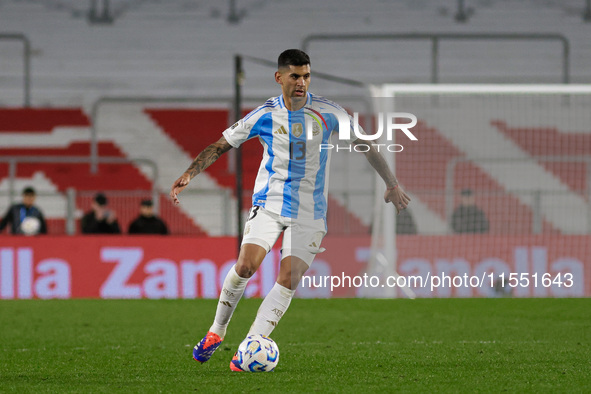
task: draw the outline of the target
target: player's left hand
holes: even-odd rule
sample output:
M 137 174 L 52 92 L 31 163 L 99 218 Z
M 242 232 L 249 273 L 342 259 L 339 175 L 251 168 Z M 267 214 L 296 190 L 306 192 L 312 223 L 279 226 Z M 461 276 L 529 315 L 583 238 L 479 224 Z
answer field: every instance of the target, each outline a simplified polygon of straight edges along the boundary
M 170 196 L 173 201 L 174 204 L 177 205 L 181 202 L 178 198 L 178 195 L 189 183 L 191 179 L 189 173 L 185 173 L 175 181 L 171 187 Z
M 392 202 L 396 209 L 398 215 L 401 210 L 406 208 L 411 200 L 410 198 L 404 191 L 400 185 L 395 188 L 386 190 L 384 195 L 384 199 L 386 203 Z

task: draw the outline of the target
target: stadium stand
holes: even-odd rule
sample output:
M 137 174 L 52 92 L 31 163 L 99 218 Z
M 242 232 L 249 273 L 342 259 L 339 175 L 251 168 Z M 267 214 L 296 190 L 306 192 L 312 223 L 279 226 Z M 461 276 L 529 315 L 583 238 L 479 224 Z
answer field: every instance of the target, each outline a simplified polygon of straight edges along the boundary
M 44 108 L 0 108 L 0 132 L 48 133 L 57 127 L 89 127 L 90 124 L 88 119 L 81 109 L 77 108 L 65 108 L 61 109 L 55 108 L 48 109 Z
M 503 133 L 510 138 L 523 149 L 533 156 L 576 156 L 591 155 L 591 132 L 566 133 L 554 127 L 542 128 L 533 128 L 511 127 L 501 120 L 493 124 Z M 582 162 L 551 162 L 540 160 L 542 165 L 549 171 L 559 178 L 573 191 L 582 196 L 588 189 L 588 179 L 584 176 L 586 173 L 586 163 Z M 538 141 L 544 141 L 542 144 Z
M 445 191 L 446 169 L 450 161 L 455 158 L 465 157 L 467 155 L 456 147 L 457 142 L 462 140 L 452 136 L 449 139 L 439 130 L 422 122 L 417 125 L 416 133 L 421 136 L 421 145 L 406 144 L 405 153 L 397 156 L 397 172 L 402 183 L 433 211 L 445 219 Z M 454 175 L 454 185 L 456 190 L 468 188 L 474 190 L 477 197 L 477 205 L 484 208 L 485 212 L 491 223 L 490 234 L 531 234 L 532 213 L 530 207 L 524 204 L 506 190 L 507 185 L 496 180 L 488 173 L 469 161 L 459 163 Z M 551 231 L 551 226 L 547 225 L 546 231 Z
M 51 6 L 54 2 L 3 0 L 0 4 L 0 23 L 4 31 L 25 32 L 33 44 L 33 103 L 37 106 L 81 106 L 88 108 L 98 96 L 115 94 L 208 95 L 232 94 L 232 55 L 241 52 L 272 60 L 285 47 L 298 47 L 305 36 L 312 33 L 435 32 L 542 32 L 563 34 L 570 40 L 572 57 L 571 65 L 572 83 L 591 80 L 591 48 L 588 44 L 588 25 L 581 20 L 583 2 L 579 0 L 546 1 L 541 4 L 524 0 L 503 1 L 491 0 L 473 5 L 475 12 L 468 23 L 459 24 L 454 21 L 454 3 L 370 0 L 366 1 L 344 0 L 336 10 L 333 4 L 309 0 L 297 1 L 241 1 L 239 7 L 248 12 L 238 25 L 229 25 L 224 19 L 227 3 L 214 0 L 142 1 L 123 14 L 111 25 L 88 25 L 85 19 L 88 3 L 71 0 L 60 0 L 61 8 Z M 440 48 L 440 82 L 525 82 L 548 83 L 560 82 L 561 49 L 558 43 L 504 42 L 444 42 Z M 429 82 L 430 63 L 428 42 L 372 42 L 350 43 L 312 43 L 310 52 L 316 70 L 331 71 L 338 62 L 340 75 L 368 82 Z M 20 104 L 22 96 L 22 47 L 17 43 L 0 42 L 0 51 L 11 56 L 3 57 L 0 74 L 4 79 L 0 103 L 6 105 Z M 247 70 L 245 90 L 254 95 L 271 96 L 274 90 L 268 68 L 252 65 Z M 322 95 L 350 92 L 350 87 L 314 80 Z
M 33 42 L 33 104 L 37 107 L 71 107 L 75 109 L 5 109 L 0 112 L 0 138 L 11 143 L 2 146 L 4 154 L 87 154 L 89 121 L 86 115 L 97 98 L 106 95 L 232 95 L 232 54 L 245 51 L 243 43 L 263 43 L 248 46 L 248 54 L 273 60 L 284 47 L 297 47 L 307 34 L 339 31 L 345 33 L 436 31 L 463 32 L 544 32 L 565 34 L 572 44 L 571 81 L 577 82 L 591 81 L 591 48 L 588 44 L 588 27 L 580 19 L 581 1 L 546 1 L 541 7 L 526 0 L 507 2 L 492 0 L 479 3 L 468 24 L 455 23 L 452 6 L 401 1 L 397 2 L 345 0 L 336 19 L 334 5 L 310 0 L 265 2 L 251 1 L 240 4 L 247 11 L 238 28 L 223 21 L 225 2 L 180 0 L 139 2 L 108 26 L 88 26 L 80 1 L 61 1 L 62 7 L 51 7 L 52 2 L 4 0 L 0 4 L 0 23 L 6 31 L 23 31 Z M 98 126 L 101 154 L 129 157 L 153 157 L 160 170 L 159 188 L 165 192 L 191 159 L 229 124 L 227 109 L 156 108 L 139 104 L 100 107 Z M 456 188 L 472 187 L 491 220 L 491 233 L 530 234 L 532 218 L 532 200 L 511 193 L 519 173 L 527 178 L 532 189 L 550 186 L 554 190 L 566 191 L 573 212 L 585 206 L 583 195 L 588 188 L 581 163 L 542 163 L 538 166 L 520 165 L 513 177 L 485 164 L 464 163 L 457 166 Z M 560 46 L 552 43 L 448 43 L 441 44 L 440 79 L 446 82 L 560 82 Z M 452 158 L 479 156 L 478 143 L 456 137 L 453 125 L 446 126 L 437 118 L 423 118 L 418 126 L 420 134 L 434 146 L 414 153 L 412 146 L 396 160 L 400 179 L 414 197 L 420 233 L 446 232 L 444 199 L 441 193 L 445 167 Z M 429 43 L 342 43 L 313 43 L 310 52 L 315 70 L 329 71 L 339 64 L 338 74 L 367 82 L 424 82 L 429 80 Z M 230 204 L 228 228 L 221 224 L 219 212 L 224 211 L 220 196 L 234 187 L 234 177 L 228 166 L 232 156 L 223 156 L 195 186 L 203 204 L 186 199 L 180 209 L 169 206 L 164 196 L 161 204 L 163 212 L 199 233 L 206 227 L 209 235 L 234 234 L 234 204 Z M 523 157 L 540 154 L 589 154 L 588 150 L 561 147 L 590 146 L 587 135 L 567 135 L 549 125 L 517 127 L 508 119 L 474 119 L 487 138 Z M 332 220 L 351 223 L 356 232 L 366 232 L 370 225 L 371 213 L 355 207 L 351 213 L 344 209 L 346 199 L 358 199 L 374 182 L 361 175 L 368 165 L 356 157 L 346 171 L 333 171 L 330 183 L 342 186 L 349 195 L 331 195 Z M 0 41 L 0 52 L 9 55 L 2 58 L 0 106 L 16 106 L 22 102 L 20 45 Z M 271 69 L 247 64 L 244 90 L 253 95 L 270 96 L 277 94 Z M 584 225 L 544 207 L 544 232 L 580 233 Z M 79 180 L 84 164 L 67 171 L 55 164 L 42 176 L 57 191 L 63 191 L 74 178 Z M 253 185 L 260 146 L 254 143 L 245 145 L 245 185 Z M 150 182 L 144 169 L 129 165 L 123 171 L 135 190 L 150 190 Z M 325 95 L 350 94 L 357 89 L 315 79 L 313 90 Z M 115 184 L 106 176 L 96 182 L 76 181 L 78 190 L 91 190 L 93 184 L 130 189 L 130 184 Z M 45 150 L 37 150 L 32 132 L 43 133 Z M 525 137 L 536 132 L 543 144 L 529 146 Z M 24 176 L 37 176 L 33 166 L 18 166 Z M 340 157 L 333 157 L 333 169 L 346 167 Z M 6 177 L 6 165 L 0 165 L 0 176 Z M 520 224 L 508 226 L 517 217 Z M 294 15 L 292 23 L 283 16 Z
M 26 159 L 17 164 L 16 183 L 18 193 L 24 184 L 34 184 L 40 193 L 39 204 L 46 213 L 50 233 L 61 234 L 65 232 L 65 212 L 66 202 L 63 196 L 68 188 L 74 188 L 77 192 L 76 208 L 81 212 L 88 210 L 95 191 L 103 190 L 112 192 L 123 191 L 143 191 L 144 199 L 152 188 L 152 182 L 132 164 L 100 164 L 96 174 L 90 173 L 88 163 L 27 163 Z M 3 143 L 0 149 L 0 157 L 18 156 L 23 157 L 51 157 L 90 156 L 90 146 L 88 128 L 90 122 L 81 109 L 0 109 L 0 133 Z M 173 233 L 204 234 L 202 230 L 188 217 L 173 207 L 166 197 L 161 197 L 160 204 L 162 211 L 161 216 L 168 222 Z M 142 197 L 141 193 L 135 197 L 112 195 L 111 199 L 113 208 L 119 215 L 119 221 L 124 229 L 137 213 L 127 207 L 129 205 L 137 207 Z M 113 141 L 103 140 L 98 143 L 98 157 L 127 157 Z M 0 163 L 0 190 L 6 192 L 8 188 L 8 163 Z

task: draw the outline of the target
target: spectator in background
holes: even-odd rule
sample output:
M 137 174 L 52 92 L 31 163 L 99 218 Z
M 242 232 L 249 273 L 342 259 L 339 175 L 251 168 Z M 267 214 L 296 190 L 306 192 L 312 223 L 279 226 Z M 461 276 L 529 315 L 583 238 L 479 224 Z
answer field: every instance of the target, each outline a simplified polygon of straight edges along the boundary
M 455 233 L 487 233 L 489 229 L 489 222 L 484 212 L 475 205 L 475 198 L 471 189 L 463 189 L 461 192 L 461 201 L 459 206 L 454 211 L 452 217 L 452 228 Z
M 81 224 L 82 226 L 82 232 L 86 234 L 120 234 L 121 232 L 115 212 L 108 209 L 108 199 L 102 192 L 95 195 L 92 205 L 92 210 L 88 212 L 83 216 Z
M 36 192 L 34 188 L 30 187 L 25 187 L 22 192 L 22 203 L 13 204 L 0 222 L 0 231 L 2 231 L 10 222 L 12 234 L 24 234 L 28 235 L 45 234 L 47 233 L 46 223 L 42 212 L 34 204 L 36 197 Z
M 129 225 L 129 234 L 159 234 L 164 235 L 168 234 L 168 230 L 166 224 L 158 217 L 153 213 L 153 204 L 152 200 L 142 200 L 140 206 L 140 215 Z
M 408 235 L 417 234 L 417 228 L 412 215 L 411 211 L 407 208 L 401 210 L 396 217 L 396 234 L 401 235 Z M 372 234 L 373 230 L 373 222 L 369 227 L 369 234 Z
M 396 233 L 401 235 L 405 235 L 416 234 L 417 230 L 413 217 L 411 213 L 408 208 L 400 211 L 396 218 Z

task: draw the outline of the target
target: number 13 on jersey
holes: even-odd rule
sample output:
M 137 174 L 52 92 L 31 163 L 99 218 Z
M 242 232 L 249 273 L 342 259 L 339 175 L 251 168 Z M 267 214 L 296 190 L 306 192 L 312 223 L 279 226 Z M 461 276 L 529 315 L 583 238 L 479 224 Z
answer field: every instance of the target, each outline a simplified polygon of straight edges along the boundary
M 305 158 L 306 154 L 306 142 L 304 141 L 293 141 L 295 142 L 290 142 L 290 159 L 295 160 L 301 160 Z

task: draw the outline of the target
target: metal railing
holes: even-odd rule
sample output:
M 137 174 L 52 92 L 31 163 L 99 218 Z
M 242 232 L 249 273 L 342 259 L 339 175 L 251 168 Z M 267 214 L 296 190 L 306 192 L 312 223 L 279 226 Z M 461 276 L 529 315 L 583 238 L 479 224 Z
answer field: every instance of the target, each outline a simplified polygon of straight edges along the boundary
M 95 174 L 97 171 L 98 158 L 99 120 L 99 112 L 101 107 L 106 104 L 134 104 L 149 103 L 168 104 L 172 103 L 187 104 L 201 104 L 224 103 L 230 111 L 229 115 L 228 124 L 232 124 L 235 116 L 234 98 L 229 96 L 104 96 L 97 99 L 93 104 L 91 108 L 91 122 L 90 129 L 91 133 L 90 150 L 90 155 L 91 173 Z M 352 100 L 362 103 L 366 111 L 366 119 L 367 123 L 371 119 L 372 109 L 371 101 L 366 96 L 352 95 L 345 97 L 332 97 L 336 100 Z M 265 101 L 270 97 L 252 96 L 247 96 L 242 99 L 244 102 L 260 103 Z
M 182 207 L 185 201 L 196 199 L 203 208 L 197 215 L 189 211 L 185 211 L 193 220 L 199 226 L 209 234 L 213 236 L 235 236 L 235 226 L 233 226 L 235 219 L 233 205 L 235 205 L 235 198 L 231 189 L 185 189 L 180 196 Z M 179 229 L 179 233 L 182 233 L 183 229 Z M 198 215 L 199 221 L 194 218 Z M 247 211 L 244 215 L 248 217 Z
M 477 205 L 485 212 L 491 213 L 487 216 L 490 226 L 489 235 L 515 235 L 542 234 L 553 229 L 544 226 L 543 202 L 548 198 L 567 197 L 571 192 L 564 191 L 522 190 L 475 190 L 475 195 L 485 202 Z M 333 236 L 360 235 L 370 235 L 372 224 L 360 219 L 370 217 L 374 198 L 372 190 L 341 190 L 330 193 L 331 200 L 328 210 L 329 233 Z M 78 233 L 78 222 L 83 213 L 81 209 L 89 206 L 97 191 L 91 190 L 78 191 L 70 187 L 64 192 L 37 190 L 37 204 L 48 220 L 52 219 L 48 226 L 50 234 L 57 235 L 63 234 L 74 235 Z M 202 230 L 210 231 L 213 227 L 219 229 L 213 232 L 217 236 L 235 236 L 235 217 L 232 208 L 234 197 L 229 190 L 193 190 L 184 190 L 181 200 L 198 199 L 208 204 L 208 212 L 200 214 Z M 126 232 L 130 221 L 138 215 L 138 204 L 141 199 L 150 198 L 156 201 L 150 191 L 128 190 L 99 190 L 108 196 L 110 202 L 109 206 L 117 213 L 122 232 Z M 173 235 L 196 235 L 196 227 L 184 219 L 171 204 L 161 208 L 159 216 L 164 220 Z M 451 216 L 448 220 L 448 229 L 433 230 L 430 222 L 420 218 L 420 214 L 411 203 L 409 214 L 414 222 L 411 226 L 417 234 L 430 235 L 438 235 L 453 234 Z M 506 199 L 508 194 L 522 201 L 526 199 L 532 201 L 529 211 L 531 216 L 524 210 L 517 210 L 515 216 L 498 217 L 499 210 L 508 208 L 498 204 Z M 413 194 L 423 197 L 430 196 L 431 200 L 439 198 L 453 202 L 458 193 L 441 190 L 413 190 Z M 396 217 L 396 230 L 398 234 L 410 234 L 408 219 L 399 223 L 401 217 Z M 4 214 L 10 199 L 9 193 L 5 190 L 0 192 L 0 215 Z M 556 206 L 551 208 L 559 211 L 565 207 Z M 340 205 L 343 209 L 335 209 L 334 202 Z M 216 200 L 216 207 L 209 203 Z M 64 219 L 64 224 L 59 221 L 54 219 Z M 205 222 L 210 223 L 204 227 Z
M 308 52 L 310 43 L 314 41 L 373 41 L 377 40 L 400 41 L 422 41 L 427 40 L 431 41 L 431 83 L 439 83 L 439 42 L 443 40 L 454 40 L 461 41 L 465 40 L 476 41 L 516 41 L 520 40 L 531 41 L 559 41 L 562 45 L 562 83 L 570 83 L 570 47 L 568 39 L 563 35 L 559 34 L 537 33 L 397 33 L 386 33 L 382 34 L 316 34 L 310 35 L 304 38 L 301 44 L 302 50 Z
M 10 203 L 13 203 L 16 195 L 15 182 L 18 163 L 54 163 L 91 164 L 91 158 L 87 156 L 38 157 L 24 156 L 5 156 L 0 158 L 0 163 L 8 163 L 8 191 Z M 159 213 L 159 199 L 158 180 L 159 174 L 157 165 L 151 159 L 143 158 L 130 158 L 130 159 L 118 157 L 100 157 L 98 160 L 99 163 L 108 164 L 127 164 L 136 163 L 146 165 L 150 167 L 152 171 L 152 192 L 154 207 L 154 212 Z
M 99 156 L 98 155 L 98 119 L 100 107 L 105 104 L 114 104 L 118 103 L 123 104 L 146 103 L 189 103 L 202 104 L 222 102 L 227 103 L 229 107 L 233 100 L 227 96 L 139 96 L 104 96 L 97 99 L 93 104 L 91 110 L 91 123 L 90 170 L 92 174 L 97 173 Z
M 14 181 L 16 177 L 16 171 L 18 163 L 71 163 L 80 164 L 91 163 L 91 158 L 87 156 L 63 156 L 57 157 L 5 156 L 0 158 L 0 162 L 4 162 L 9 164 L 9 190 L 11 201 L 12 202 L 15 195 Z M 157 165 L 151 159 L 145 158 L 132 158 L 110 157 L 103 156 L 97 159 L 97 163 L 110 164 L 128 164 L 133 163 L 144 164 L 150 167 L 152 171 L 153 189 L 154 193 L 158 193 L 157 184 L 159 174 Z M 156 212 L 158 208 L 156 205 L 154 208 Z
M 0 33 L 0 40 L 9 41 L 21 41 L 23 44 L 23 91 L 24 99 L 23 106 L 27 108 L 31 106 L 31 46 L 29 38 L 25 35 L 21 33 Z
M 586 163 L 586 169 L 587 175 L 586 180 L 587 190 L 585 191 L 587 203 L 587 233 L 591 234 L 591 157 L 582 155 L 558 156 L 533 156 L 517 158 L 478 158 L 456 157 L 452 158 L 447 164 L 446 169 L 445 194 L 445 214 L 447 222 L 450 226 L 454 207 L 454 201 L 458 193 L 454 183 L 454 179 L 457 166 L 462 163 L 472 163 L 476 165 L 484 163 L 503 163 L 518 162 L 533 163 L 546 162 L 557 163 L 561 162 L 568 163 Z M 531 208 L 533 214 L 532 221 L 532 233 L 539 234 L 543 232 L 543 218 L 542 200 L 545 196 L 566 195 L 571 192 L 558 190 L 545 190 L 537 188 L 528 190 L 507 190 L 508 193 L 518 196 L 526 195 L 531 196 L 532 201 Z
M 99 191 L 105 194 L 109 200 L 109 210 L 116 214 L 122 233 L 126 233 L 132 220 L 139 216 L 139 202 L 144 199 L 151 199 L 155 202 L 159 200 L 148 190 L 77 190 L 73 188 L 69 188 L 64 191 L 48 191 L 41 188 L 36 191 L 37 198 L 35 204 L 43 213 L 48 224 L 48 233 L 52 235 L 78 235 L 80 220 L 85 212 L 89 209 L 94 198 Z M 193 190 L 184 190 L 181 200 L 190 199 L 200 199 L 205 202 L 208 208 L 207 212 L 203 212 L 198 216 L 209 225 L 204 227 L 203 222 L 187 221 L 187 216 L 171 204 L 161 204 L 159 216 L 166 224 L 170 233 L 174 235 L 195 235 L 199 233 L 199 229 L 206 230 L 216 236 L 232 236 L 232 221 L 233 217 L 231 208 L 232 200 L 232 193 L 228 190 Z M 11 201 L 10 192 L 5 189 L 0 191 L 0 215 L 4 215 L 7 208 L 15 201 Z M 211 204 L 212 200 L 216 202 L 215 208 Z

